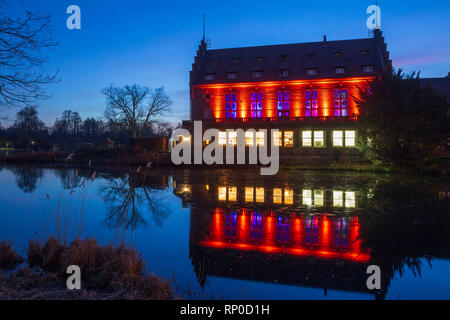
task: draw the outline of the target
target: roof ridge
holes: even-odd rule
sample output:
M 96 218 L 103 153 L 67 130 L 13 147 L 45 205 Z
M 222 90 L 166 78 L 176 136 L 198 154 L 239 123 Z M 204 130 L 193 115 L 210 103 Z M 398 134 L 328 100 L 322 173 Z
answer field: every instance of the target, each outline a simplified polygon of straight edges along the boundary
M 269 47 L 293 46 L 300 45 L 321 44 L 325 43 L 322 41 L 314 41 L 310 42 L 306 42 L 288 43 L 280 44 L 260 45 L 250 46 L 234 47 L 211 49 L 206 50 L 207 52 L 218 51 L 230 50 L 241 49 L 260 48 Z M 331 41 L 327 40 L 326 44 L 340 43 L 345 42 L 359 41 L 363 41 L 374 40 L 374 38 L 358 38 L 356 39 L 332 40 Z

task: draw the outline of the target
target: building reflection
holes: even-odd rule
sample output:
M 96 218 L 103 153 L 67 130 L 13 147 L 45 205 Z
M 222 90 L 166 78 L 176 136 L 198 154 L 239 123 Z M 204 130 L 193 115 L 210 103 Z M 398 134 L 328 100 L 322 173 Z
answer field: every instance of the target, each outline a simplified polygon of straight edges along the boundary
M 419 180 L 407 181 L 397 177 L 375 178 L 367 175 L 302 173 L 298 175 L 291 173 L 281 174 L 274 177 L 261 177 L 250 171 L 221 171 L 205 174 L 184 171 L 175 175 L 173 182 L 174 193 L 182 199 L 183 206 L 190 208 L 190 257 L 200 285 L 204 286 L 209 277 L 218 277 L 284 284 L 323 289 L 325 294 L 330 290 L 342 290 L 365 294 L 381 300 L 386 296 L 391 281 L 397 273 L 400 277 L 407 269 L 420 278 L 422 264 L 436 258 L 450 259 L 450 216 L 448 212 L 448 188 L 447 184 L 423 183 Z M 378 265 L 381 269 L 381 290 L 368 291 L 366 283 L 369 276 L 366 272 L 368 265 Z
M 190 258 L 202 287 L 210 276 L 276 283 L 321 288 L 326 293 L 328 289 L 343 290 L 378 295 L 382 297 L 384 291 L 370 292 L 366 285 L 367 276 L 366 271 L 370 261 L 370 249 L 363 248 L 360 233 L 359 208 L 358 203 L 363 194 L 349 186 L 334 188 L 328 185 L 283 184 L 271 181 L 257 185 L 236 182 L 220 184 L 191 184 L 182 178 L 174 181 L 174 192 L 182 198 L 185 205 L 191 207 L 190 240 Z M 383 286 L 387 287 L 389 279 L 383 279 Z

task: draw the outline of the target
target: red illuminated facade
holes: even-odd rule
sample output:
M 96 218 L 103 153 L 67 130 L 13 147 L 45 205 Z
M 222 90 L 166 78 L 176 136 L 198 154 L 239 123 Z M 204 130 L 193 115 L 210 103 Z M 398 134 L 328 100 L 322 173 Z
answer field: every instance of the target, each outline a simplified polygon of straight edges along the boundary
M 331 148 L 348 149 L 356 149 L 357 131 L 355 127 L 359 112 L 355 100 L 359 95 L 359 88 L 364 88 L 378 73 L 392 64 L 381 31 L 377 30 L 372 38 L 335 41 L 327 41 L 326 37 L 320 42 L 211 50 L 207 48 L 206 43 L 202 41 L 197 52 L 190 76 L 190 122 L 185 121 L 185 127 L 192 128 L 192 121 L 202 121 L 204 131 L 210 127 L 222 130 L 238 128 L 269 129 L 278 129 L 282 131 L 280 149 L 300 149 Z

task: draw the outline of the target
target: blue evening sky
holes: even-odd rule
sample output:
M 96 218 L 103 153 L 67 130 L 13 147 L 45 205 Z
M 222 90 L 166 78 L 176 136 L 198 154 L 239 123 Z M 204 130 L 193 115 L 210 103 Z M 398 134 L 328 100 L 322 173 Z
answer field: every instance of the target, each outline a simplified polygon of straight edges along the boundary
M 49 125 L 66 109 L 77 110 L 83 118 L 88 116 L 101 117 L 105 106 L 105 100 L 100 91 L 110 84 L 121 86 L 135 83 L 152 88 L 163 86 L 174 101 L 173 110 L 170 120 L 174 123 L 189 118 L 189 71 L 202 35 L 202 13 L 207 15 L 207 38 L 211 39 L 212 48 L 320 41 L 325 33 L 330 40 L 368 37 L 366 8 L 376 0 L 352 1 L 348 0 L 334 1 L 260 1 L 235 0 L 221 1 L 189 1 L 117 0 L 111 1 L 89 0 L 38 0 L 13 0 L 12 4 L 16 13 L 19 8 L 52 13 L 55 39 L 61 43 L 50 55 L 49 70 L 59 68 L 61 81 L 48 87 L 51 99 L 40 102 L 40 117 Z M 378 1 L 381 8 L 381 25 L 394 65 L 408 72 L 420 69 L 423 77 L 445 77 L 450 70 L 450 1 L 405 1 Z M 72 4 L 80 5 L 82 15 L 82 29 L 69 31 L 66 27 L 66 8 Z M 8 115 L 12 121 L 18 109 L 0 112 L 0 118 Z M 2 121 L 4 126 L 12 123 Z

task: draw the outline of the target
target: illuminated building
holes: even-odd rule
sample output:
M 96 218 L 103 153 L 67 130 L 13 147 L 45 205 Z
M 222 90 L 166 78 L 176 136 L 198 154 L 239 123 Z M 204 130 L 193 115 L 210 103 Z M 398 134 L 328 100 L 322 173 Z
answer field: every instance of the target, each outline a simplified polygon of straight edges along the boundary
M 356 150 L 358 134 L 355 124 L 359 113 L 355 100 L 358 96 L 361 89 L 383 69 L 391 65 L 388 52 L 381 31 L 377 30 L 372 38 L 350 40 L 328 41 L 325 36 L 323 41 L 318 42 L 211 50 L 207 48 L 205 41 L 201 42 L 190 73 L 190 121 L 184 121 L 184 127 L 191 128 L 193 121 L 203 121 L 203 130 L 210 128 L 218 128 L 224 135 L 219 143 L 226 144 L 225 129 L 277 129 L 281 131 L 272 143 L 277 143 L 280 147 L 281 154 L 324 155 L 331 149 L 345 156 L 356 157 L 360 154 Z M 229 137 L 229 144 L 236 139 Z M 247 137 L 246 141 L 251 141 L 253 137 Z

